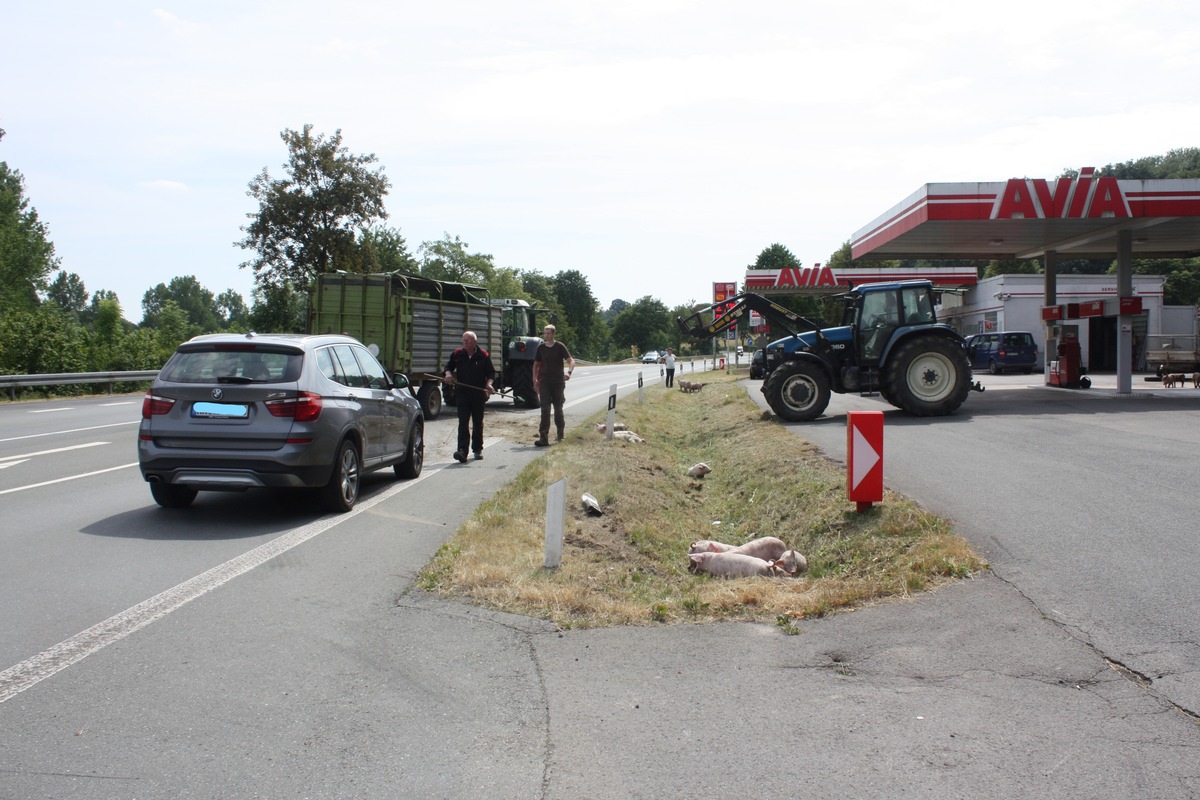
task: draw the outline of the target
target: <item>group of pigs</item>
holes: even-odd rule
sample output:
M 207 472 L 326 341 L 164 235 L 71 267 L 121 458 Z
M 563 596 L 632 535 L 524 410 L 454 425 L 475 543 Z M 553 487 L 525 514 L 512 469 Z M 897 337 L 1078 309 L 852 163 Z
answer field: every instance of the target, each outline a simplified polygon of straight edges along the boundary
M 751 576 L 784 577 L 796 577 L 808 569 L 807 559 L 797 551 L 789 549 L 782 540 L 770 536 L 758 538 L 737 547 L 708 539 L 692 542 L 689 551 L 689 572 L 705 573 L 720 577 L 747 577 Z

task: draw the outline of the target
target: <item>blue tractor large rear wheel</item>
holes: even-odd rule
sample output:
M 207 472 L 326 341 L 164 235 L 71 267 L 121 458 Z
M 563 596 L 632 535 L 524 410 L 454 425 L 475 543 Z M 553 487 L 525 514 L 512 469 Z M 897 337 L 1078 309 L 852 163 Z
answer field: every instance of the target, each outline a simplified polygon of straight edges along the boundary
M 917 416 L 940 416 L 952 413 L 966 400 L 971 388 L 971 368 L 966 352 L 960 343 L 943 336 L 922 335 L 902 341 L 889 358 L 883 370 L 886 389 L 885 398 L 894 405 Z

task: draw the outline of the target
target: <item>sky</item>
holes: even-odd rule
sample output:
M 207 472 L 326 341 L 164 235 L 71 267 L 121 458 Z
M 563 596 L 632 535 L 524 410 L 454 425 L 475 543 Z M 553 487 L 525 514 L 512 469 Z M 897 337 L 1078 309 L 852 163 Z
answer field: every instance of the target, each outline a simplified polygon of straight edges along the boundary
M 255 2 L 50 1 L 7 4 L 0 16 L 7 34 L 0 52 L 0 159 L 24 176 L 26 197 L 48 229 L 63 269 L 81 276 L 88 290 L 115 290 L 127 319 L 139 322 L 144 292 L 177 276 L 192 276 L 215 294 L 232 288 L 251 302 L 251 252 L 235 246 L 258 203 L 246 191 L 257 174 L 285 177 L 284 129 L 341 134 L 350 153 L 375 155 L 391 182 L 385 224 L 403 234 L 411 252 L 450 234 L 501 266 L 553 274 L 574 269 L 586 276 L 601 307 L 651 296 L 669 306 L 713 300 L 713 282 L 740 281 L 763 249 L 782 243 L 805 265 L 823 263 L 859 231 L 927 183 L 1057 177 L 1064 169 L 1106 165 L 1200 145 L 1200 3 L 1014 0 L 1002 3 L 811 0 L 590 0 Z

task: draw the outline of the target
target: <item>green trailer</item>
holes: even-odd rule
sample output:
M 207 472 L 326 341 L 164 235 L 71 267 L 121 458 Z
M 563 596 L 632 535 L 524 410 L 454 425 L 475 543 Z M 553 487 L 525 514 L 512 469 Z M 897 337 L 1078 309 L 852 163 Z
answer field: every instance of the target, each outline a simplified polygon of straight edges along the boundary
M 325 273 L 318 276 L 310 308 L 308 330 L 315 333 L 345 333 L 378 350 L 380 360 L 389 372 L 406 374 L 428 420 L 439 417 L 444 400 L 454 403 L 453 390 L 443 392 L 441 373 L 452 352 L 461 345 L 462 332 L 470 329 L 477 334 L 480 346 L 491 354 L 497 370 L 496 391 L 513 391 L 513 400 L 530 408 L 538 405 L 536 396 L 531 396 L 531 358 L 539 340 L 514 335 L 513 313 L 520 313 L 525 329 L 532 325 L 535 310 L 522 301 L 492 300 L 486 288 L 395 273 L 370 274 Z

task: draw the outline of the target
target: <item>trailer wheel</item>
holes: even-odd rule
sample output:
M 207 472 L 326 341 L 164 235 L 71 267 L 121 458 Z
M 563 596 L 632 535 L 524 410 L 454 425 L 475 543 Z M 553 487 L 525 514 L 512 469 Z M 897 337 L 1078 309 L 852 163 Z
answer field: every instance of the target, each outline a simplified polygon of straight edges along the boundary
M 884 382 L 888 385 L 889 402 L 917 416 L 940 416 L 950 414 L 964 402 L 970 391 L 970 363 L 960 344 L 944 337 L 925 335 L 909 339 L 901 343 L 886 365 Z
M 790 421 L 806 421 L 814 419 L 821 415 L 828 405 L 831 395 L 830 380 L 824 369 L 820 365 L 806 361 L 791 361 L 776 367 L 766 379 L 761 390 L 768 404 L 780 418 Z
M 533 362 L 524 361 L 513 364 L 512 375 L 512 391 L 515 402 L 520 404 L 527 408 L 538 408 L 540 404 L 538 395 L 533 386 Z
M 442 406 L 442 396 L 438 384 L 431 382 L 427 382 L 422 385 L 418 391 L 417 396 L 418 401 L 422 409 L 425 420 L 432 420 L 437 419 L 441 412 Z

